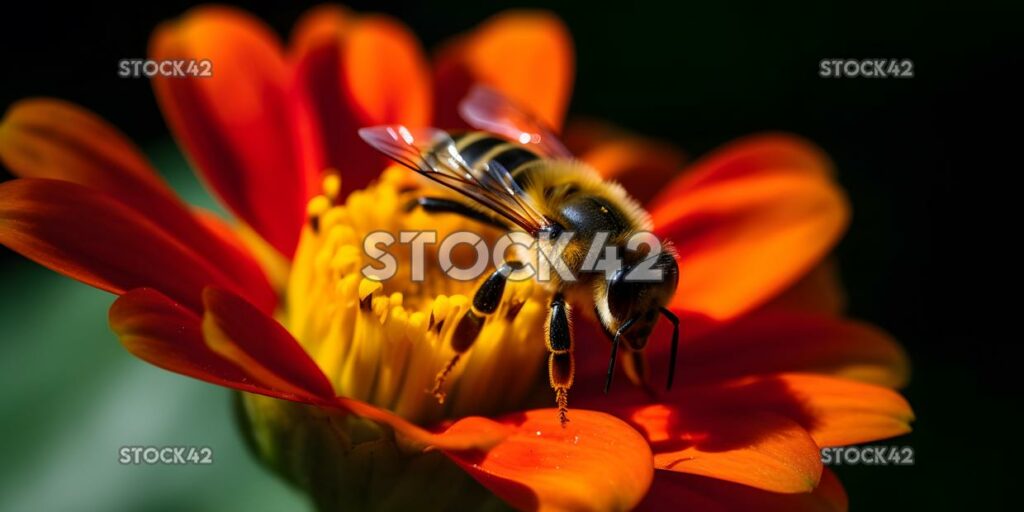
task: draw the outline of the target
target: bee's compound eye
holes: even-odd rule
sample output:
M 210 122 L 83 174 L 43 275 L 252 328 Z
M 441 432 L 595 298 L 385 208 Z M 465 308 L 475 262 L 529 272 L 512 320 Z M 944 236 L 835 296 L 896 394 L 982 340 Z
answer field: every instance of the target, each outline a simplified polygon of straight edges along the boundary
M 638 283 L 627 280 L 626 277 L 631 269 L 630 267 L 624 267 L 615 272 L 612 277 L 608 282 L 608 289 L 607 298 L 610 312 L 615 317 L 621 320 L 629 318 L 632 307 L 640 292 Z

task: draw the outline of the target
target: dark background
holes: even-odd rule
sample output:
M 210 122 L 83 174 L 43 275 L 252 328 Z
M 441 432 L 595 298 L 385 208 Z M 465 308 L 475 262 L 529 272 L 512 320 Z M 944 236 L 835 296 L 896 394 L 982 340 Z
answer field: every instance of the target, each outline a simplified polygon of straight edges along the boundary
M 917 414 L 915 432 L 892 443 L 915 447 L 914 467 L 839 467 L 855 510 L 939 508 L 995 503 L 1008 493 L 1010 459 L 1019 420 L 1017 361 L 1007 349 L 1020 334 L 999 332 L 1002 296 L 973 286 L 989 280 L 1007 292 L 1010 263 L 997 248 L 1000 235 L 990 233 L 1004 213 L 995 192 L 1010 174 L 1019 174 L 1021 165 L 999 155 L 1020 142 L 1020 121 L 1009 112 L 1020 90 L 1021 11 L 1008 6 L 972 4 L 970 9 L 858 4 L 848 8 L 820 5 L 792 8 L 629 3 L 602 5 L 583 1 L 545 3 L 568 23 L 576 42 L 578 69 L 571 113 L 607 119 L 642 133 L 670 140 L 694 157 L 741 135 L 767 130 L 789 130 L 814 140 L 832 156 L 854 207 L 854 223 L 837 252 L 849 294 L 852 314 L 887 328 L 908 348 L 915 375 L 906 393 Z M 179 15 L 189 4 L 170 2 L 157 6 L 123 4 L 114 9 L 82 4 L 71 7 L 32 2 L 0 21 L 0 109 L 22 96 L 47 95 L 68 99 L 95 110 L 143 145 L 168 137 L 147 82 L 116 77 L 119 58 L 144 57 L 148 34 L 159 21 Z M 356 10 L 388 12 L 405 21 L 429 48 L 448 36 L 468 29 L 502 8 L 503 2 L 431 2 L 429 6 L 348 2 Z M 916 75 L 911 79 L 819 79 L 818 64 L 822 58 L 910 58 Z M 307 5 L 246 5 L 284 36 Z M 21 258 L 0 247 L 0 269 L 20 263 Z

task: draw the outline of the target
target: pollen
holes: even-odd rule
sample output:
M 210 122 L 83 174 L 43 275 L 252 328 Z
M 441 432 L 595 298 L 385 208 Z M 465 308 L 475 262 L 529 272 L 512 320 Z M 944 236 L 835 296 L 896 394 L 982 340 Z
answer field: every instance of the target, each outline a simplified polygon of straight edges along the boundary
M 307 207 L 308 223 L 302 235 L 288 283 L 282 320 L 330 379 L 337 393 L 387 408 L 411 420 L 424 423 L 474 414 L 493 414 L 519 409 L 533 391 L 546 386 L 542 374 L 546 352 L 543 327 L 549 291 L 532 281 L 510 282 L 496 311 L 487 317 L 471 349 L 456 359 L 451 340 L 460 319 L 470 310 L 470 299 L 480 282 L 456 280 L 445 274 L 430 244 L 423 253 L 423 280 L 412 280 L 413 251 L 409 245 L 396 243 L 388 247 L 398 266 L 393 278 L 378 280 L 366 277 L 362 269 L 377 263 L 364 252 L 364 239 L 371 233 L 386 231 L 398 240 L 401 232 L 435 231 L 438 242 L 451 233 L 462 230 L 496 238 L 501 234 L 468 219 L 449 214 L 432 214 L 406 206 L 423 194 L 439 195 L 437 188 L 426 186 L 407 170 L 393 167 L 384 172 L 378 182 L 339 201 L 342 183 L 335 173 L 326 173 L 321 194 L 310 200 Z M 442 373 L 443 390 L 437 384 Z

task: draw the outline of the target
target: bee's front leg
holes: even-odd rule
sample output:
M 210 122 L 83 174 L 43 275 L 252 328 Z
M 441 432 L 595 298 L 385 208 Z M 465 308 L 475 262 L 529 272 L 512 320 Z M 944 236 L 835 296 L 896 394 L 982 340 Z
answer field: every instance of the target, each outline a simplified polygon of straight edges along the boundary
M 481 283 L 474 295 L 470 309 L 463 316 L 455 327 L 451 340 L 451 347 L 456 354 L 437 375 L 432 392 L 442 404 L 446 395 L 442 389 L 446 378 L 459 360 L 473 345 L 480 333 L 487 317 L 496 311 L 501 302 L 509 275 L 513 272 L 522 268 L 523 264 L 514 260 L 504 264 Z
M 645 352 L 627 349 L 623 357 L 623 371 L 632 384 L 643 388 L 650 397 L 657 397 L 657 393 L 651 385 L 648 377 L 649 367 Z M 620 341 L 616 341 L 616 335 L 601 323 L 601 330 L 612 344 L 612 349 L 610 357 L 604 390 L 605 394 L 609 392 L 614 373 L 616 360 L 619 354 L 618 345 Z M 600 314 L 595 308 L 595 315 L 600 319 Z M 679 320 L 671 320 L 677 325 Z M 673 354 L 672 358 L 673 362 L 675 358 Z
M 567 394 L 573 383 L 574 373 L 573 340 L 570 317 L 570 310 L 562 293 L 557 293 L 552 297 L 550 305 L 546 333 L 546 342 L 549 353 L 549 376 L 550 384 L 555 392 L 560 421 L 563 427 L 568 421 L 568 401 Z

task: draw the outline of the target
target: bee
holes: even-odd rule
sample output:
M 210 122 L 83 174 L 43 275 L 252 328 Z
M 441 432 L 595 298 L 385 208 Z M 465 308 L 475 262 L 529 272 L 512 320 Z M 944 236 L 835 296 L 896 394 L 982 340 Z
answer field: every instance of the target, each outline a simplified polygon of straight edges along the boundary
M 568 391 L 574 380 L 573 338 L 569 305 L 591 307 L 612 345 L 604 390 L 610 389 L 620 344 L 624 343 L 639 381 L 645 382 L 646 364 L 642 354 L 660 313 L 674 325 L 667 388 L 672 386 L 679 335 L 679 319 L 666 307 L 676 291 L 679 271 L 671 244 L 656 248 L 631 242 L 637 234 L 650 232 L 651 222 L 648 213 L 616 183 L 603 181 L 594 169 L 575 159 L 543 122 L 490 88 L 476 86 L 459 105 L 460 115 L 476 130 L 454 135 L 435 128 L 411 129 L 400 124 L 361 128 L 358 133 L 366 142 L 395 161 L 456 192 L 452 197 L 419 197 L 410 203 L 409 209 L 420 208 L 428 212 L 457 214 L 506 231 L 522 231 L 532 236 L 539 250 L 555 250 L 554 240 L 567 233 L 572 235 L 561 254 L 561 262 L 574 279 L 567 279 L 556 271 L 545 284 L 552 291 L 546 323 L 545 340 L 549 353 L 549 378 L 563 427 L 568 420 Z M 445 375 L 474 342 L 487 316 L 496 312 L 510 274 L 524 267 L 521 261 L 507 261 L 477 287 L 470 307 L 454 329 L 451 344 L 456 356 L 438 376 L 434 391 L 442 401 L 440 390 Z M 598 238 L 619 256 L 619 266 L 602 272 L 587 271 L 588 252 Z M 630 279 L 639 270 L 651 271 L 654 279 Z

